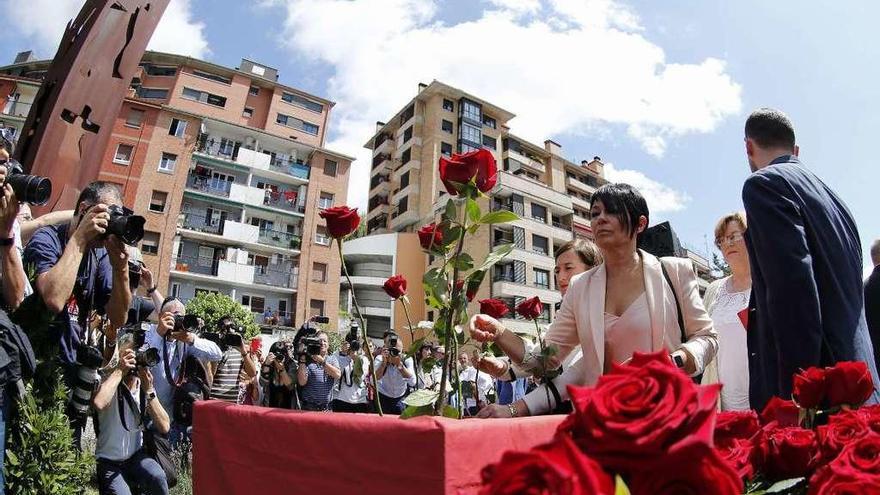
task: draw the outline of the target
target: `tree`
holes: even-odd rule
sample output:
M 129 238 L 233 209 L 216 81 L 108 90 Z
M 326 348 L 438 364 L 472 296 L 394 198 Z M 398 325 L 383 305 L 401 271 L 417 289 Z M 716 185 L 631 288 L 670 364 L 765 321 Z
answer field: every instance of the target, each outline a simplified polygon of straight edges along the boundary
M 723 277 L 730 276 L 732 273 L 728 263 L 717 253 L 713 253 L 711 267 L 713 272 L 720 272 Z
M 260 333 L 259 325 L 254 321 L 254 317 L 251 311 L 228 296 L 214 293 L 200 293 L 186 304 L 187 314 L 193 314 L 203 319 L 207 329 L 215 329 L 218 322 L 223 316 L 231 316 L 237 324 L 244 328 L 244 338 L 249 339 L 255 337 Z

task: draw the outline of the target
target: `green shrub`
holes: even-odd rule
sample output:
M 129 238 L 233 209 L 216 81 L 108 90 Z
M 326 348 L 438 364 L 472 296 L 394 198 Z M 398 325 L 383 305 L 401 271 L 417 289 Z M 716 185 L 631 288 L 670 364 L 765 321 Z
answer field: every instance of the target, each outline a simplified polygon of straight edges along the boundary
M 254 315 L 245 307 L 228 296 L 222 294 L 208 293 L 200 293 L 188 302 L 186 306 L 187 314 L 195 314 L 204 320 L 206 329 L 214 330 L 219 319 L 225 316 L 231 316 L 240 325 L 244 328 L 244 338 L 249 339 L 259 335 L 260 331 L 259 325 L 254 320 Z

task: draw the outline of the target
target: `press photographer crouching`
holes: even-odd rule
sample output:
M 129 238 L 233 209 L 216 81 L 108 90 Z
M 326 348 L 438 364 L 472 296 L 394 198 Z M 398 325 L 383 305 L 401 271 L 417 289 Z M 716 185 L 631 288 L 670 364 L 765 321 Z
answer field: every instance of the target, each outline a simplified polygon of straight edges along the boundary
M 207 384 L 205 380 L 204 369 L 198 361 L 217 362 L 222 358 L 222 353 L 217 344 L 196 334 L 198 327 L 198 319 L 193 315 L 187 316 L 184 304 L 176 298 L 167 297 L 159 307 L 159 320 L 156 325 L 152 325 L 146 335 L 146 344 L 159 350 L 160 363 L 153 369 L 157 396 L 164 409 L 172 414 L 172 423 L 169 437 L 172 445 L 186 437 L 188 428 L 191 424 L 192 403 L 190 391 L 200 392 L 203 398 L 207 398 Z
M 365 356 L 359 336 L 359 325 L 353 322 L 340 351 L 338 361 L 341 376 L 338 381 L 336 396 L 332 403 L 332 411 L 337 412 L 368 413 L 369 409 L 367 401 L 367 377 L 369 373 L 369 359 Z
M 402 342 L 394 331 L 388 331 L 384 337 L 384 347 L 381 355 L 377 356 L 374 362 L 378 384 L 379 397 L 383 413 L 388 414 L 401 414 L 406 407 L 403 402 L 409 388 L 416 385 L 414 366 L 412 356 L 404 359 Z
M 119 340 L 117 354 L 106 369 L 106 373 L 92 400 L 96 416 L 97 443 L 96 447 L 97 473 L 100 495 L 109 495 L 139 493 L 146 495 L 163 495 L 168 493 L 168 483 L 165 472 L 159 462 L 148 454 L 145 448 L 144 432 L 148 427 L 163 435 L 169 433 L 170 423 L 168 414 L 158 399 L 151 369 L 159 362 L 159 351 L 155 348 L 145 348 L 145 334 L 138 326 L 127 331 L 121 330 L 122 334 Z
M 121 207 L 122 199 L 120 191 L 115 185 L 104 182 L 93 182 L 82 191 L 78 199 L 73 219 L 67 224 L 51 225 L 37 229 L 24 252 L 24 264 L 35 269 L 35 289 L 50 312 L 57 315 L 48 328 L 51 349 L 43 352 L 57 355 L 68 387 L 74 389 L 82 367 L 77 365 L 78 355 L 82 355 L 81 365 L 88 364 L 97 349 L 91 343 L 90 327 L 96 326 L 101 314 L 109 320 L 105 336 L 109 348 L 116 343 L 116 330 L 125 324 L 131 297 L 126 243 L 135 244 L 143 237 L 143 217 L 137 217 Z M 78 447 L 88 405 L 72 402 L 69 413 L 74 431 L 74 443 Z
M 301 389 L 301 409 L 311 411 L 330 411 L 331 393 L 336 381 L 341 375 L 336 357 L 328 354 L 329 342 L 327 334 L 321 330 L 313 334 L 304 336 L 300 341 L 298 349 L 298 358 L 297 381 Z
M 231 316 L 224 316 L 218 322 L 217 334 L 202 334 L 203 338 L 214 339 L 223 353 L 213 372 L 213 379 L 211 385 L 210 398 L 238 404 L 242 393 L 242 377 L 246 383 L 256 377 L 256 368 L 247 351 L 241 330 Z

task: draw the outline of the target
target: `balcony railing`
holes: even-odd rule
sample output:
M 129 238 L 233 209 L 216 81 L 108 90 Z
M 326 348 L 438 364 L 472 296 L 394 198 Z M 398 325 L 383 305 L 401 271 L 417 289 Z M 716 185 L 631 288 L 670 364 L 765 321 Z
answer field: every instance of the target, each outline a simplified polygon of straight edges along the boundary
M 285 270 L 281 269 L 274 269 L 266 265 L 255 265 L 254 283 L 283 288 L 296 288 L 299 274 L 298 269 L 294 268 Z
M 6 115 L 22 117 L 27 117 L 33 103 L 26 103 L 13 100 L 8 100 L 2 110 L 2 114 Z
M 207 193 L 212 195 L 224 197 L 229 197 L 232 183 L 227 181 L 216 181 L 209 177 L 190 174 L 187 180 L 186 187 L 195 190 Z
M 208 216 L 185 212 L 183 215 L 183 219 L 180 225 L 180 227 L 187 229 L 211 234 L 222 235 L 224 221 L 216 217 Z
M 298 266 L 291 264 L 274 269 L 272 265 L 250 265 L 239 262 L 237 265 L 254 267 L 253 283 L 283 288 L 296 288 L 299 271 Z M 212 276 L 218 276 L 219 259 L 197 257 L 193 256 L 179 256 L 171 260 L 171 269 L 180 272 L 186 272 Z M 230 281 L 218 279 L 222 283 L 235 283 Z
M 514 238 L 512 237 L 506 238 L 508 237 L 501 237 L 499 236 L 494 239 L 493 243 L 493 247 L 495 247 L 502 244 L 514 244 L 515 242 Z
M 572 228 L 570 224 L 566 224 L 559 222 L 554 221 L 552 224 L 554 227 L 566 230 L 571 230 L 571 228 Z
M 265 229 L 261 229 L 259 233 L 259 240 L 261 243 L 282 248 L 298 250 L 301 245 L 301 236 L 290 233 L 280 231 Z
M 273 191 L 267 188 L 263 201 L 263 205 L 299 213 L 305 213 L 305 205 L 297 202 L 298 191 L 289 190 L 283 191 Z
M 290 175 L 297 178 L 309 180 L 311 168 L 301 159 L 291 159 L 285 160 L 278 158 L 270 161 L 269 169 L 274 171 Z
M 506 282 L 518 283 L 515 278 L 514 273 L 497 273 L 493 275 L 492 281 L 497 282 L 501 281 Z
M 273 326 L 283 326 L 290 327 L 293 325 L 294 317 L 293 313 L 289 312 L 271 311 L 265 311 L 261 312 L 252 310 L 254 321 L 258 324 Z
M 227 160 L 234 161 L 236 160 L 238 153 L 239 146 L 236 146 L 234 142 L 230 141 L 223 142 L 211 137 L 203 142 L 198 146 L 196 151 L 205 154 L 222 158 Z
M 219 260 L 208 258 L 189 256 L 179 256 L 172 259 L 171 265 L 171 269 L 180 272 L 187 272 L 213 276 L 217 275 Z

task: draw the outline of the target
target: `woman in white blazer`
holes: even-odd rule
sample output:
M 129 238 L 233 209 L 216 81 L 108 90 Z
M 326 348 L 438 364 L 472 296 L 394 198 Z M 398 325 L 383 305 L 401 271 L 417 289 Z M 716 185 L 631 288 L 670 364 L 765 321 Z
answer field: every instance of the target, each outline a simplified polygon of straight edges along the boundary
M 664 348 L 685 373 L 698 376 L 715 355 L 717 348 L 717 337 L 710 318 L 703 307 L 693 267 L 689 259 L 669 258 L 659 259 L 637 248 L 637 237 L 648 225 L 649 211 L 645 200 L 635 188 L 625 184 L 608 184 L 598 189 L 591 198 L 591 225 L 596 243 L 605 259 L 603 264 L 572 279 L 561 306 L 545 337 L 545 344 L 556 351 L 547 364 L 538 356 L 526 354 L 522 366 L 539 374 L 545 369 L 553 369 L 578 346 L 582 347 L 583 359 L 553 380 L 562 400 L 568 399 L 567 384 L 592 386 L 615 363 L 625 362 L 636 352 L 653 352 Z M 485 315 L 475 315 L 468 326 L 471 337 L 480 342 L 495 341 L 508 355 L 523 356 L 524 341 L 512 332 L 508 332 L 500 322 Z M 498 408 L 493 408 L 491 416 L 513 417 L 546 413 L 555 407 L 552 394 L 530 394 L 526 398 L 511 404 L 505 414 L 498 414 Z

